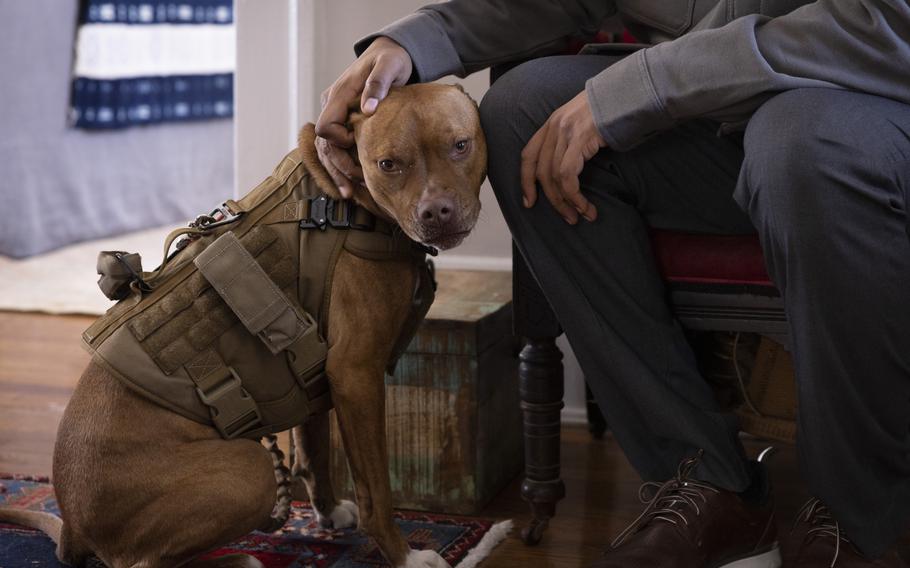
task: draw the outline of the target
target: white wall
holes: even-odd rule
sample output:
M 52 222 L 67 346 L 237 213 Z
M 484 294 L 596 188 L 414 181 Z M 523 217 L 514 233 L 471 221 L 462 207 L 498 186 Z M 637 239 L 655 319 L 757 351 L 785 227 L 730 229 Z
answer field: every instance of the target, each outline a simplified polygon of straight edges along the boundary
M 298 122 L 298 89 L 310 90 L 309 86 L 299 85 L 296 54 L 296 23 L 290 18 L 295 4 L 286 0 L 235 0 L 235 20 L 237 48 L 234 94 L 235 98 L 235 196 L 243 195 L 268 175 L 292 146 Z
M 237 87 L 236 92 L 238 157 L 237 168 L 238 191 L 244 191 L 252 187 L 267 174 L 277 161 L 275 157 L 293 145 L 293 130 L 302 123 L 315 121 L 319 110 L 319 95 L 354 59 L 352 45 L 358 39 L 392 21 L 410 13 L 427 2 L 423 0 L 384 0 L 379 2 L 353 0 L 236 0 L 238 37 Z M 511 252 L 510 235 L 487 182 L 481 192 L 482 210 L 480 221 L 471 236 L 458 249 L 442 253 L 438 263 L 442 267 L 509 270 Z M 488 72 L 482 72 L 463 80 L 452 77 L 441 80 L 447 83 L 459 82 L 479 102 L 488 85 Z M 297 74 L 298 81 L 288 82 L 291 74 Z M 298 50 L 288 50 L 291 43 L 298 45 Z M 288 98 L 296 105 L 289 109 Z
M 235 140 L 237 193 L 245 193 L 268 174 L 283 154 L 294 145 L 297 130 L 302 123 L 315 121 L 319 111 L 319 96 L 354 59 L 352 46 L 356 40 L 417 9 L 430 0 L 235 0 L 237 36 Z M 481 193 L 482 211 L 480 220 L 472 235 L 459 248 L 441 254 L 436 263 L 442 268 L 457 268 L 509 270 L 511 265 L 511 239 L 490 187 L 486 182 Z M 559 343 L 566 355 L 566 408 L 563 412 L 564 421 L 584 420 L 584 393 L 580 370 L 563 337 Z M 480 72 L 463 80 L 451 77 L 440 80 L 447 83 L 460 83 L 479 102 L 488 87 L 488 72 Z

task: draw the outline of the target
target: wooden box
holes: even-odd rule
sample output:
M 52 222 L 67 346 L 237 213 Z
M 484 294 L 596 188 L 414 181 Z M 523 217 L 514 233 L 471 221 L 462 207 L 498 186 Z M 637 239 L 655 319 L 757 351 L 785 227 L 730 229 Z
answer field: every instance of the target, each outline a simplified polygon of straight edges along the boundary
M 473 514 L 480 511 L 523 468 L 522 424 L 519 404 L 517 342 L 511 330 L 511 275 L 503 272 L 440 271 L 437 278 L 439 284 L 436 299 L 418 333 L 399 362 L 394 376 L 386 375 L 386 425 L 389 449 L 391 482 L 395 507 L 449 513 Z M 332 424 L 332 471 L 337 489 L 350 496 L 352 487 L 339 431 L 333 417 Z

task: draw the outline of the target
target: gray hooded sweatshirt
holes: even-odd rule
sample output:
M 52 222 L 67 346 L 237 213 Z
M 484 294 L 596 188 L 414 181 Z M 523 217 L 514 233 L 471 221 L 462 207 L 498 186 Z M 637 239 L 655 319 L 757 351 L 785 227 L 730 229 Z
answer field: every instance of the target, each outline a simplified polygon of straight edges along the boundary
M 423 8 L 357 43 L 355 50 L 359 55 L 376 36 L 388 36 L 403 46 L 413 59 L 416 80 L 428 81 L 452 74 L 463 76 L 494 64 L 553 52 L 564 44 L 565 37 L 591 35 L 609 17 L 618 17 L 644 41 L 654 45 L 638 51 L 588 80 L 585 88 L 599 130 L 611 148 L 624 151 L 660 131 L 689 118 L 704 117 L 727 123 L 744 123 L 759 105 L 776 93 L 795 88 L 829 88 L 855 90 L 910 103 L 910 6 L 906 0 L 819 0 L 808 4 L 805 0 L 453 0 Z

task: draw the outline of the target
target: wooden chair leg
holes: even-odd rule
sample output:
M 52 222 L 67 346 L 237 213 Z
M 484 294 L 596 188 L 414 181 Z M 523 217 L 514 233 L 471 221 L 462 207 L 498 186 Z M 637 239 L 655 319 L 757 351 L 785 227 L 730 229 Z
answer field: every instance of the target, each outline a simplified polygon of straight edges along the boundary
M 563 406 L 564 380 L 562 360 L 563 355 L 554 340 L 562 333 L 562 329 L 531 272 L 517 249 L 513 248 L 513 312 L 516 335 L 525 338 L 526 344 L 520 354 L 519 374 L 521 405 L 524 421 L 524 435 L 526 474 L 522 484 L 521 495 L 530 505 L 533 517 L 529 525 L 522 530 L 522 538 L 527 545 L 539 543 L 550 519 L 555 515 L 556 503 L 565 496 L 565 486 L 560 477 L 560 412 Z
M 608 427 L 605 417 L 599 407 L 589 386 L 585 382 L 586 408 L 586 412 L 589 431 L 595 439 L 602 439 Z
M 562 360 L 563 354 L 556 345 L 554 337 L 530 338 L 520 355 L 519 377 L 520 383 L 521 406 L 524 418 L 526 476 L 521 486 L 521 495 L 530 505 L 533 517 L 529 525 L 522 530 L 522 539 L 529 546 L 539 543 L 550 519 L 555 515 L 556 503 L 565 496 L 565 486 L 560 477 L 560 412 L 563 406 L 564 381 Z

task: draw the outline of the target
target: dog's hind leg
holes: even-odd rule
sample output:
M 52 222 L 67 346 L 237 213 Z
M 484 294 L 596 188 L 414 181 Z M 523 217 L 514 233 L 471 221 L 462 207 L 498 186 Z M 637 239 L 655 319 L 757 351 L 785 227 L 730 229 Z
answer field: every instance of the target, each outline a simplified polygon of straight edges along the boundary
M 358 524 L 358 512 L 356 504 L 347 500 L 337 500 L 332 483 L 330 471 L 329 413 L 321 413 L 311 417 L 304 425 L 296 427 L 292 430 L 292 442 L 297 457 L 292 466 L 292 479 L 299 484 L 302 480 L 321 527 L 343 528 L 354 527 Z
M 148 481 L 139 493 L 132 484 L 124 493 L 110 491 L 109 500 L 121 503 L 131 503 L 134 507 L 129 515 L 121 516 L 115 526 L 101 523 L 94 524 L 92 538 L 96 545 L 95 554 L 111 568 L 139 567 L 170 568 L 186 566 L 259 566 L 239 559 L 233 564 L 198 564 L 197 557 L 209 551 L 221 548 L 268 523 L 275 501 L 277 487 L 272 460 L 267 450 L 257 442 L 240 439 L 231 440 L 211 439 L 165 447 L 154 455 L 150 452 L 131 456 L 128 476 L 141 477 Z
M 64 521 L 61 541 L 70 555 L 79 555 L 89 550 L 110 568 L 172 568 L 183 565 L 210 550 L 219 548 L 269 523 L 278 488 L 273 459 L 268 450 L 256 441 L 245 439 L 223 440 L 214 428 L 189 420 L 137 395 L 99 365 L 90 365 L 77 387 L 61 422 L 53 461 L 55 489 Z

